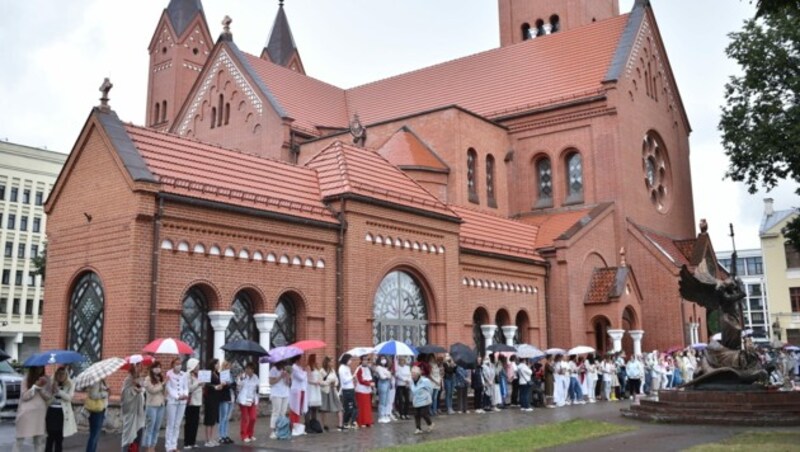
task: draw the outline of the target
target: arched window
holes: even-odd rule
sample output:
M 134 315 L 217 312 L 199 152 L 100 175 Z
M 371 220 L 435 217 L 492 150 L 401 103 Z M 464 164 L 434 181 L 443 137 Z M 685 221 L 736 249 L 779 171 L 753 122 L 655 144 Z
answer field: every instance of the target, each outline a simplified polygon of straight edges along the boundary
M 230 124 L 229 123 L 230 111 L 230 103 L 225 103 L 224 123 L 226 125 Z
M 559 31 L 560 31 L 560 20 L 559 16 L 554 14 L 550 18 L 551 33 L 555 33 Z
M 522 39 L 523 41 L 528 40 L 532 38 L 531 33 L 530 25 L 527 22 L 522 24 L 521 29 L 522 35 Z
M 80 277 L 71 294 L 68 339 L 68 349 L 80 353 L 86 357 L 87 361 L 82 365 L 87 367 L 92 363 L 100 360 L 102 353 L 104 317 L 104 289 L 98 276 L 94 272 L 89 272 Z M 74 369 L 78 372 L 83 369 Z
M 544 36 L 546 34 L 544 26 L 544 20 L 540 19 L 536 21 L 536 37 Z
M 582 169 L 582 161 L 580 153 L 576 151 L 568 153 L 565 161 L 566 167 L 566 172 L 568 176 L 567 181 L 567 196 L 566 203 L 576 203 L 583 202 L 583 189 L 584 185 Z
M 474 149 L 470 148 L 467 153 L 467 180 L 469 201 L 475 203 L 479 203 L 479 199 L 477 189 L 476 173 L 477 159 L 477 154 Z
M 490 207 L 497 207 L 497 204 L 495 194 L 495 159 L 490 153 L 486 158 L 486 170 L 487 202 Z
M 297 341 L 296 334 L 296 312 L 295 302 L 290 294 L 284 294 L 279 299 L 275 312 L 277 316 L 271 335 L 271 347 L 284 346 L 293 343 Z
M 419 284 L 411 275 L 402 271 L 393 271 L 384 277 L 374 297 L 373 344 L 392 339 L 416 345 L 425 345 L 427 341 L 427 327 L 428 321 L 425 297 Z
M 211 110 L 211 115 L 210 128 L 213 129 L 216 127 L 217 115 L 217 111 L 216 107 L 212 107 Z
M 514 344 L 516 345 L 522 343 L 528 343 L 529 340 L 528 335 L 528 330 L 530 325 L 527 313 L 523 311 L 519 311 L 516 316 L 515 323 L 517 329 L 514 338 Z
M 181 340 L 193 348 L 194 352 L 191 357 L 198 358 L 203 366 L 212 357 L 213 347 L 210 321 L 208 315 L 209 306 L 207 298 L 201 289 L 197 287 L 191 287 L 185 296 L 182 303 L 181 322 Z
M 473 341 L 480 356 L 485 356 L 485 340 L 482 332 L 481 325 L 488 324 L 489 320 L 488 314 L 482 307 L 475 310 L 473 317 Z
M 167 102 L 165 99 L 162 103 L 161 116 L 161 122 L 165 122 L 167 119 Z
M 539 159 L 536 163 L 536 181 L 537 185 L 536 189 L 537 193 L 537 200 L 534 206 L 536 208 L 553 207 L 553 201 L 552 165 L 550 159 L 546 157 Z
M 226 343 L 239 340 L 251 340 L 257 342 L 259 338 L 258 331 L 254 318 L 254 304 L 250 296 L 245 291 L 241 291 L 236 294 L 232 307 L 234 315 L 230 322 L 226 331 L 225 338 Z M 233 363 L 235 367 L 243 368 L 247 361 L 247 358 L 241 354 L 226 354 L 226 360 Z
M 156 102 L 154 106 L 153 117 L 152 122 L 153 124 L 157 124 L 160 120 L 160 103 Z
M 223 94 L 219 94 L 218 105 L 218 109 L 217 126 L 222 126 L 223 122 L 224 97 Z
M 502 327 L 505 326 L 510 325 L 510 320 L 508 312 L 504 309 L 500 309 L 496 314 L 495 321 L 497 327 L 494 338 L 494 343 L 499 343 L 506 344 L 506 339 Z

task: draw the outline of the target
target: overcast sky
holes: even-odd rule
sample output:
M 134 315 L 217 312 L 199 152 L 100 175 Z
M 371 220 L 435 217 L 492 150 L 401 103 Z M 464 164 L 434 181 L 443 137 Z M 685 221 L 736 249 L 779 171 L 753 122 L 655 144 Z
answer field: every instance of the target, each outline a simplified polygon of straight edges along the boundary
M 167 0 L 140 0 L 132 3 L 115 0 L 0 0 L 0 62 L 0 139 L 69 153 L 92 106 L 96 105 L 103 76 L 112 78 L 111 105 L 123 120 L 139 124 L 144 122 L 148 65 L 147 46 Z M 285 8 L 308 75 L 346 88 L 499 46 L 496 0 L 286 0 Z M 777 210 L 798 206 L 793 183 L 786 183 L 769 194 L 749 195 L 742 184 L 722 180 L 727 164 L 717 130 L 724 83 L 738 68 L 723 55 L 728 33 L 740 29 L 743 20 L 753 15 L 753 7 L 748 0 L 652 0 L 654 11 L 691 125 L 691 153 L 696 221 L 707 217 L 717 250 L 731 249 L 726 227 L 731 221 L 737 229 L 738 248 L 759 247 L 758 228 L 765 196 L 775 197 Z M 278 8 L 278 0 L 202 0 L 213 37 L 220 33 L 222 17 L 230 14 L 235 43 L 246 52 L 260 55 Z M 634 0 L 619 0 L 622 12 L 630 11 Z

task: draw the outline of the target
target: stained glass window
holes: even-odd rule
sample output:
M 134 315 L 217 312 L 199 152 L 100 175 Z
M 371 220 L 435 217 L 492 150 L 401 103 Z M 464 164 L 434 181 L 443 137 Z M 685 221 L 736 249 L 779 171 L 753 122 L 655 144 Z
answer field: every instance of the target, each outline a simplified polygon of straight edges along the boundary
M 487 202 L 490 207 L 496 207 L 497 205 L 495 195 L 495 161 L 493 155 L 488 155 L 486 158 L 486 175 L 487 197 Z
M 552 206 L 553 195 L 552 172 L 552 168 L 550 160 L 547 158 L 542 158 L 536 164 L 538 188 L 538 196 L 537 207 L 541 207 Z
M 101 282 L 95 273 L 90 272 L 83 275 L 78 281 L 72 293 L 70 309 L 68 347 L 69 349 L 80 353 L 86 357 L 87 361 L 74 370 L 79 372 L 89 365 L 100 360 L 102 353 L 104 313 L 104 290 Z
M 581 155 L 577 151 L 568 156 L 567 161 L 568 185 L 568 201 L 582 201 L 583 197 L 583 185 L 582 162 Z
M 396 340 L 416 345 L 423 345 L 427 343 L 427 313 L 424 295 L 417 281 L 410 275 L 401 271 L 393 271 L 383 279 L 375 295 L 374 302 L 373 340 L 375 344 L 388 340 Z
M 666 212 L 669 204 L 670 196 L 670 169 L 667 155 L 663 146 L 659 138 L 653 132 L 649 132 L 643 137 L 642 151 L 644 178 L 646 190 L 651 201 L 658 211 L 662 212 Z
M 470 202 L 477 203 L 479 202 L 477 191 L 476 180 L 476 173 L 477 155 L 475 150 L 470 148 L 467 153 L 467 175 L 468 193 Z
M 245 292 L 239 292 L 236 296 L 232 305 L 232 310 L 234 315 L 230 322 L 226 331 L 225 339 L 226 343 L 241 340 L 246 340 L 259 341 L 258 332 L 254 317 L 254 312 L 253 303 L 249 295 Z M 240 354 L 226 354 L 226 360 L 232 363 L 234 368 L 240 368 L 236 370 L 242 370 L 247 361 L 247 357 Z
M 280 297 L 275 313 L 277 317 L 271 333 L 271 347 L 284 346 L 296 342 L 296 311 L 294 301 L 290 295 L 285 294 Z
M 211 332 L 210 321 L 208 315 L 208 303 L 206 297 L 199 288 L 193 287 L 187 293 L 183 300 L 181 318 L 181 340 L 191 346 L 194 352 L 191 356 L 200 360 L 203 367 L 210 357 L 213 347 L 210 342 L 213 338 Z

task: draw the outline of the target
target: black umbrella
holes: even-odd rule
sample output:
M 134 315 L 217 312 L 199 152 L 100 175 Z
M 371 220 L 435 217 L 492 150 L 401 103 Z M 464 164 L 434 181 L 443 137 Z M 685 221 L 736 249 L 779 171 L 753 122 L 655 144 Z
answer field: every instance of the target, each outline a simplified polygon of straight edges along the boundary
M 11 359 L 11 356 L 4 351 L 5 350 L 0 349 L 0 362 L 5 361 Z
M 467 345 L 460 343 L 455 343 L 450 348 L 450 354 L 455 363 L 460 366 L 467 369 L 472 369 L 476 367 L 477 363 L 477 354 Z
M 231 353 L 236 353 L 259 356 L 267 356 L 270 354 L 264 348 L 254 341 L 244 339 L 230 342 L 221 347 L 221 349 Z
M 495 343 L 487 347 L 487 350 L 493 352 L 516 352 L 516 349 L 512 346 L 506 344 L 500 343 Z
M 416 347 L 417 351 L 421 354 L 446 353 L 448 351 L 443 347 L 436 345 L 422 345 L 424 346 Z

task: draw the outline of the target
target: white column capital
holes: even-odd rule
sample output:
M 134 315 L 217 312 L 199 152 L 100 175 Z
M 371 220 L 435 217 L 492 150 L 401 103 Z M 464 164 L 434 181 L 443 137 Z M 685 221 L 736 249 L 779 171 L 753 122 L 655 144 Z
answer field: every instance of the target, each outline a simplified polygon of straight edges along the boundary
M 277 314 L 262 313 L 260 314 L 255 314 L 253 317 L 255 321 L 257 328 L 261 334 L 267 333 L 271 333 L 272 330 L 277 319 Z
M 633 341 L 633 349 L 634 356 L 640 355 L 642 354 L 641 339 L 644 334 L 644 330 L 632 330 L 627 333 L 632 337 Z
M 513 346 L 513 341 L 515 333 L 516 334 L 518 327 L 513 325 L 508 325 L 510 326 L 502 326 L 501 328 L 506 339 L 506 344 L 512 346 Z
M 271 313 L 261 313 L 253 315 L 258 331 L 259 329 L 259 343 L 265 350 L 269 351 L 271 344 L 271 332 L 278 317 L 277 314 Z M 259 363 L 259 394 L 266 395 L 270 394 L 270 388 L 268 375 L 269 373 L 269 363 Z
M 489 324 L 481 325 L 481 331 L 484 337 L 485 341 L 485 346 L 488 347 L 494 343 L 494 336 L 497 329 L 497 325 Z
M 212 328 L 215 332 L 222 331 L 224 332 L 227 328 L 230 321 L 234 316 L 234 313 L 231 311 L 209 311 L 208 315 Z
M 618 329 L 608 329 L 607 332 L 613 342 L 613 352 L 617 352 L 621 351 L 621 341 L 624 334 L 626 330 Z

